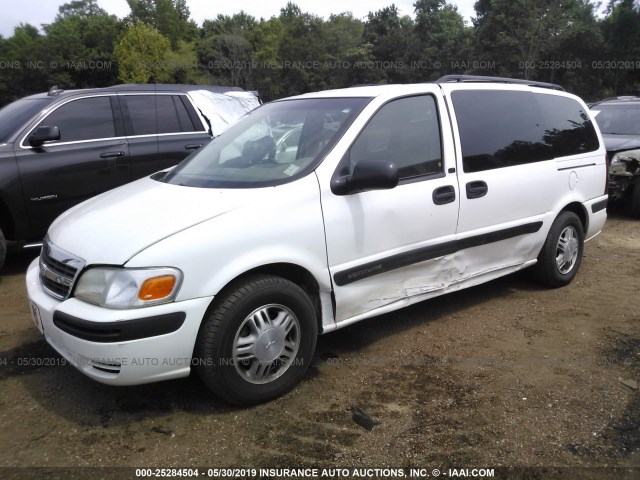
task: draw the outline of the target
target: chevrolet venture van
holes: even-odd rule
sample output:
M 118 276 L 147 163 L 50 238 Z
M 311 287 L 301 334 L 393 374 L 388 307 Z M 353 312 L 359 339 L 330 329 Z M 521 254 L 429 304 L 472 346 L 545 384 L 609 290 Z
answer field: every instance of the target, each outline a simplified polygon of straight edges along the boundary
M 583 101 L 553 85 L 503 79 L 450 76 L 428 84 L 365 86 L 303 95 L 269 103 L 257 109 L 181 164 L 93 198 L 60 216 L 50 228 L 41 255 L 28 268 L 27 285 L 34 322 L 50 344 L 84 374 L 102 383 L 130 385 L 184 377 L 196 369 L 211 390 L 231 403 L 244 404 L 262 402 L 287 392 L 298 382 L 313 359 L 317 336 L 365 319 L 533 266 L 538 278 L 553 288 L 569 284 L 580 268 L 584 242 L 599 234 L 606 220 L 607 165 L 601 136 Z
M 0 270 L 4 261 L 7 248 L 39 247 L 48 228 L 55 218 L 69 208 L 93 196 L 174 165 L 218 135 L 243 115 L 261 104 L 256 94 L 233 87 L 192 86 L 188 85 L 119 85 L 115 87 L 66 91 L 54 87 L 49 92 L 26 97 L 10 104 L 0 110 Z

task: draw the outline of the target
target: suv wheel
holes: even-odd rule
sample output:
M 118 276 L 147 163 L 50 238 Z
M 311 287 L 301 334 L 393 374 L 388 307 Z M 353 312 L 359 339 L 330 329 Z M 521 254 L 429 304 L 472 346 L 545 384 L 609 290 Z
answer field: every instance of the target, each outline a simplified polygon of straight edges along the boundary
M 231 403 L 245 405 L 260 403 L 279 396 L 293 388 L 303 376 L 312 360 L 316 344 L 317 326 L 314 308 L 307 294 L 295 284 L 278 276 L 260 275 L 248 277 L 227 289 L 204 320 L 197 338 L 194 356 L 199 374 L 207 386 L 220 397 Z
M 581 221 L 574 212 L 564 211 L 557 217 L 553 223 L 538 257 L 538 263 L 534 266 L 536 276 L 542 283 L 555 288 L 569 284 L 575 276 L 581 264 L 584 246 L 584 234 Z
M 6 258 L 7 248 L 7 243 L 3 233 L 1 229 L 0 230 L 0 270 L 1 270 L 4 264 Z
M 631 204 L 632 212 L 640 215 L 640 183 L 639 183 L 634 186 L 632 196 L 632 202 Z

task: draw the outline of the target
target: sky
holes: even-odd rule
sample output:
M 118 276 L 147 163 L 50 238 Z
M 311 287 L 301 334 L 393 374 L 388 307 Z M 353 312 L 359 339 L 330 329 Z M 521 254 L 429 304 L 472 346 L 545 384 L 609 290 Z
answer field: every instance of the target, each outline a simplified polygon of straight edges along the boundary
M 219 14 L 231 15 L 242 10 L 257 18 L 267 18 L 278 15 L 281 8 L 286 5 L 287 0 L 243 0 L 227 1 L 205 0 L 187 0 L 187 4 L 190 10 L 191 18 L 201 25 L 205 19 L 213 19 Z M 9 8 L 9 0 L 0 0 L 0 5 L 4 4 L 0 18 L 0 35 L 6 38 L 12 36 L 14 27 L 22 23 L 28 23 L 40 28 L 42 24 L 52 23 L 58 11 L 58 7 L 70 0 L 20 0 L 18 8 Z M 300 7 L 302 11 L 311 13 L 327 18 L 330 14 L 351 11 L 355 17 L 364 19 L 369 11 L 376 11 L 395 3 L 401 15 L 414 15 L 413 0 L 370 0 L 366 1 L 324 0 L 320 2 L 316 0 L 292 0 Z M 98 0 L 98 4 L 109 13 L 122 18 L 130 12 L 126 0 Z M 460 13 L 470 25 L 470 19 L 474 14 L 473 6 L 476 0 L 449 0 L 449 2 L 457 6 Z

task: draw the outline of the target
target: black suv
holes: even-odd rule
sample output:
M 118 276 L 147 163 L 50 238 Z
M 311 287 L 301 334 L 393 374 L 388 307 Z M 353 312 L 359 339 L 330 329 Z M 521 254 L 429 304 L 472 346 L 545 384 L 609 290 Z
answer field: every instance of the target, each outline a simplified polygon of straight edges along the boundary
M 24 98 L 10 104 L 0 110 L 0 269 L 3 264 L 8 246 L 15 248 L 38 246 L 52 221 L 61 213 L 84 200 L 113 188 L 174 165 L 208 142 L 223 129 L 225 123 L 231 123 L 260 103 L 256 94 L 238 88 L 177 85 L 120 85 L 108 88 L 68 91 L 52 88 L 49 92 Z
M 640 97 L 634 96 L 620 97 L 607 99 L 592 105 L 591 109 L 601 130 L 610 161 L 609 192 L 611 200 L 630 200 L 634 212 L 640 213 Z

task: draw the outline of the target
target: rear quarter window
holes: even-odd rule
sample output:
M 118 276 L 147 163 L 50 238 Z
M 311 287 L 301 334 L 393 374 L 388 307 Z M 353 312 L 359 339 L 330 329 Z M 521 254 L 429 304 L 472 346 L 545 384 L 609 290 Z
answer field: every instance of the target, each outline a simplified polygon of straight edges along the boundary
M 197 131 L 192 118 L 182 100 L 183 95 L 122 95 L 121 100 L 125 114 L 125 126 L 128 135 L 133 136 L 192 132 Z
M 598 138 L 588 113 L 573 99 L 561 96 L 521 91 L 477 90 L 462 90 L 451 94 L 460 133 L 464 172 L 475 172 L 530 163 L 594 151 L 599 148 Z

